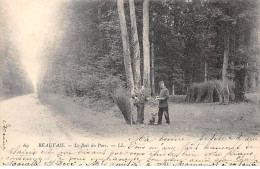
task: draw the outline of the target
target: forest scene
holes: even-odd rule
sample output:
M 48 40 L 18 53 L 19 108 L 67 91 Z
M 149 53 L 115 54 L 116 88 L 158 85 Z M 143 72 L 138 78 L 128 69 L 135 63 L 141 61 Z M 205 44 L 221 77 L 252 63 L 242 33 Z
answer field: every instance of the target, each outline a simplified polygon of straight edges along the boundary
M 15 166 L 255 166 L 260 165 L 260 32 L 260 0 L 0 0 L 0 165 Z
M 253 121 L 248 128 L 254 128 L 253 134 L 259 132 L 259 122 L 255 116 L 259 116 L 257 112 L 248 116 L 245 111 L 253 105 L 258 105 L 258 95 L 260 87 L 259 28 L 259 0 L 134 0 L 79 0 L 75 1 L 63 1 L 55 14 L 51 16 L 57 25 L 51 27 L 44 40 L 44 45 L 41 51 L 37 53 L 41 66 L 36 82 L 31 82 L 26 75 L 19 60 L 19 50 L 13 42 L 15 38 L 13 30 L 4 16 L 4 0 L 2 4 L 1 25 L 1 64 L 1 100 L 16 96 L 36 92 L 40 100 L 46 104 L 51 101 L 56 102 L 61 98 L 90 109 L 101 115 L 108 112 L 117 118 L 121 119 L 123 123 L 132 124 L 136 109 L 132 95 L 144 85 L 146 97 L 152 98 L 145 104 L 145 125 L 149 121 L 152 112 L 158 112 L 158 102 L 156 98 L 160 93 L 159 81 L 163 81 L 170 94 L 168 101 L 170 116 L 185 114 L 187 110 L 175 108 L 179 106 L 188 108 L 191 114 L 194 107 L 199 107 L 209 113 L 223 115 L 224 120 L 225 113 L 217 111 L 224 110 L 229 113 L 234 111 L 238 114 L 231 114 L 233 119 L 242 118 Z M 208 110 L 214 107 L 214 111 Z
M 67 13 L 62 13 L 61 20 L 66 27 L 65 34 L 55 52 L 46 55 L 48 62 L 45 63 L 47 68 L 41 81 L 38 85 L 39 92 L 49 92 L 79 98 L 81 103 L 86 96 L 93 103 L 107 104 L 116 102 L 114 95 L 122 102 L 123 97 L 127 97 L 134 92 L 134 87 L 140 88 L 143 84 L 149 95 L 154 96 L 159 93 L 159 82 L 163 80 L 172 95 L 185 95 L 185 101 L 192 103 L 207 103 L 220 102 L 224 104 L 231 102 L 244 102 L 248 100 L 245 94 L 258 91 L 259 85 L 258 70 L 259 42 L 258 1 L 235 1 L 197 0 L 187 1 L 183 0 L 171 1 L 150 1 L 90 1 L 78 1 L 67 4 L 66 9 Z M 117 96 L 122 94 L 120 87 L 125 88 L 126 96 Z M 69 24 L 64 24 L 64 20 Z

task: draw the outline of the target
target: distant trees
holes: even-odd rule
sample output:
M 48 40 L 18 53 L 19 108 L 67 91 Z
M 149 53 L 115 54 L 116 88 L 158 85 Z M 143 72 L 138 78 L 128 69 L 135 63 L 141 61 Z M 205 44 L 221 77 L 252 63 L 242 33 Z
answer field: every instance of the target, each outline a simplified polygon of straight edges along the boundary
M 4 3 L 2 0 L 0 3 L 0 28 L 1 26 L 0 33 L 0 61 L 1 59 L 0 66 L 0 88 L 2 89 L 3 82 L 2 81 L 2 76 L 4 61 L 3 63 L 4 57 L 4 53 L 5 43 L 6 45 L 5 41 L 6 37 L 4 36 L 6 36 L 5 31 L 6 33 L 6 19 L 4 9 Z
M 1 1 L 0 4 L 0 61 L 0 100 L 33 92 L 33 88 L 32 84 L 29 80 L 23 68 L 23 66 L 19 57 L 19 53 L 15 44 L 13 40 L 13 33 L 10 28 L 10 26 L 7 19 L 8 17 L 8 11 L 6 7 L 5 1 Z
M 206 75 L 208 80 L 221 79 L 221 66 L 222 68 L 222 75 L 225 74 L 222 78 L 224 83 L 228 80 L 235 80 L 237 101 L 241 101 L 245 99 L 238 99 L 245 93 L 243 87 L 245 84 L 243 77 L 245 77 L 242 72 L 247 72 L 247 70 L 243 71 L 243 62 L 247 63 L 248 55 L 247 48 L 251 47 L 243 42 L 244 49 L 240 48 L 238 42 L 243 36 L 248 37 L 248 33 L 239 31 L 241 28 L 246 27 L 248 32 L 250 29 L 247 23 L 241 24 L 241 20 L 256 21 L 255 9 L 258 9 L 259 5 L 257 1 L 206 1 L 202 3 L 199 1 L 193 1 L 186 5 L 179 2 L 167 2 L 170 7 L 170 11 L 174 12 L 175 20 L 174 18 L 169 26 L 174 22 L 174 29 L 172 28 L 176 34 L 181 35 L 184 41 L 184 45 L 183 60 L 184 61 L 182 70 L 184 75 L 185 86 L 192 83 L 206 81 Z M 247 54 L 243 56 L 238 54 L 243 49 Z M 228 90 L 224 90 L 226 94 L 226 98 L 228 98 Z M 178 10 L 182 12 L 178 16 Z M 182 22 L 181 26 L 178 22 Z M 241 60 L 239 63 L 236 61 Z M 240 73 L 243 76 L 239 76 Z
M 208 81 L 221 80 L 224 85 L 217 85 L 223 87 L 223 102 L 228 103 L 229 99 L 227 82 L 235 82 L 235 101 L 246 101 L 245 94 L 252 86 L 259 85 L 259 72 L 257 75 L 257 60 L 259 53 L 259 39 L 255 36 L 259 27 L 257 19 L 260 1 L 254 0 L 240 0 L 236 1 L 220 0 L 210 0 L 206 1 L 194 0 L 189 2 L 185 0 L 153 1 L 146 0 L 142 1 L 121 1 L 121 10 L 125 9 L 125 16 L 120 16 L 116 0 L 110 1 L 82 1 L 68 2 L 61 22 L 65 25 L 66 31 L 63 38 L 57 48 L 50 55 L 51 61 L 42 87 L 57 93 L 79 96 L 79 93 L 96 101 L 102 99 L 111 100 L 110 93 L 120 84 L 125 87 L 130 86 L 129 82 L 138 87 L 142 84 L 151 89 L 153 94 L 159 92 L 158 81 L 163 80 L 168 88 L 178 94 L 187 94 L 187 88 L 193 84 Z M 124 17 L 126 21 L 123 27 L 119 17 Z M 128 75 L 132 68 L 132 78 Z M 124 28 L 124 35 L 120 32 Z M 134 90 L 131 84 L 130 89 Z

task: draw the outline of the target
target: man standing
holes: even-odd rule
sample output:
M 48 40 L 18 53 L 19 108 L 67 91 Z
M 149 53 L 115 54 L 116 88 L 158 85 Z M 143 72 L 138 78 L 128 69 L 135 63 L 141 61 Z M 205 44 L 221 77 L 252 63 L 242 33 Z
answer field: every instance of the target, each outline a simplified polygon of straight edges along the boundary
M 170 121 L 168 109 L 168 105 L 169 91 L 165 86 L 163 81 L 162 80 L 159 84 L 161 89 L 160 91 L 160 95 L 155 98 L 158 100 L 159 100 L 159 104 L 158 119 L 158 125 L 162 124 L 162 119 L 163 113 L 164 113 L 167 125 L 168 124 L 170 124 Z
M 136 92 L 135 99 L 136 100 L 135 104 L 137 108 L 137 123 L 143 124 L 144 118 L 144 107 L 145 101 L 148 101 L 147 96 L 146 98 L 145 89 L 143 85 L 140 90 Z

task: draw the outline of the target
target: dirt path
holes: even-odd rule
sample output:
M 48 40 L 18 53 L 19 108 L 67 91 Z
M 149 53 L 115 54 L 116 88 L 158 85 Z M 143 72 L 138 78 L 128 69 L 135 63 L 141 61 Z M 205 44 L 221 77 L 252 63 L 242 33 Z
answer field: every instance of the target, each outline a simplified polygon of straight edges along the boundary
M 57 137 L 64 137 L 68 138 L 72 137 L 73 132 L 73 126 L 69 125 L 69 123 L 63 125 L 63 119 L 59 115 L 52 112 L 48 107 L 41 104 L 35 94 L 31 94 L 29 95 L 21 96 L 4 101 L 0 104 L 1 120 L 5 120 L 8 124 L 12 125 L 8 129 L 8 133 L 12 133 L 12 136 L 20 136 L 21 139 L 27 137 L 25 136 L 29 136 L 32 138 L 48 138 L 51 140 Z

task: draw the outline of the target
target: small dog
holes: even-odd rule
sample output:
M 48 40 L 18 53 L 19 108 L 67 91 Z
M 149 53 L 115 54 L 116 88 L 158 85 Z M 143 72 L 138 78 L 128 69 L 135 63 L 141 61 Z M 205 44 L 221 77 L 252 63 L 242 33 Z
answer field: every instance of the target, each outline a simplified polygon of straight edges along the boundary
M 157 114 L 158 113 L 151 113 L 152 117 L 150 120 L 148 125 L 155 125 L 155 118 Z
M 140 100 L 136 97 L 134 97 L 134 105 L 137 106 L 139 101 Z

